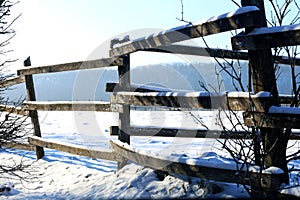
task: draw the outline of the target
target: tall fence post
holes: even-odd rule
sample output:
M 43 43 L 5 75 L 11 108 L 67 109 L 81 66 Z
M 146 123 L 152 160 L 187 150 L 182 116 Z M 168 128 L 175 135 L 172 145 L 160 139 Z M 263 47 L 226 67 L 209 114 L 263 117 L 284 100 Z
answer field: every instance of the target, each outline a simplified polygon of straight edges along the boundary
M 34 86 L 33 75 L 25 75 L 25 81 L 26 86 L 27 94 L 28 101 L 36 101 L 35 89 Z M 39 125 L 38 112 L 35 110 L 30 110 L 29 113 L 30 118 L 33 125 L 34 133 L 35 136 L 41 137 L 40 124 Z M 44 155 L 44 148 L 39 146 L 36 146 L 36 151 L 37 159 L 41 159 Z M 24 60 L 24 66 L 31 66 L 30 58 L 27 58 L 25 62 Z
M 119 140 L 128 144 L 130 144 L 130 136 L 129 132 L 130 128 L 130 104 L 125 104 L 123 105 L 122 105 L 120 110 L 119 113 Z M 127 55 L 123 55 L 121 58 L 123 59 L 123 65 L 119 66 L 118 65 L 119 81 L 120 90 L 123 91 L 130 91 L 130 56 L 128 53 Z
M 277 190 L 279 186 L 283 183 L 289 184 L 288 171 L 286 161 L 286 151 L 288 139 L 284 133 L 282 129 L 268 128 L 260 128 L 260 132 L 262 140 L 263 148 L 264 152 L 268 152 L 267 155 L 261 155 L 256 147 L 255 151 L 260 154 L 255 156 L 262 160 L 256 159 L 256 164 L 263 166 L 269 167 L 273 166 L 281 168 L 285 172 L 281 179 L 272 180 L 273 186 L 270 196 L 274 194 L 272 192 Z M 279 98 L 276 82 L 275 72 L 274 65 L 272 58 L 272 53 L 270 48 L 264 48 L 266 49 L 254 50 L 248 50 L 249 61 L 249 65 L 251 70 L 251 74 L 253 82 L 253 88 L 255 93 L 262 91 L 266 91 L 271 92 L 273 97 L 272 101 L 273 105 L 279 105 Z M 261 22 L 260 27 L 267 27 L 267 21 L 265 13 L 264 0 L 241 0 L 242 6 L 256 6 L 260 9 L 261 13 Z M 259 186 L 258 190 L 252 188 L 254 195 L 264 196 L 266 191 L 261 192 L 260 189 L 262 180 L 258 180 L 259 182 L 258 186 Z M 255 27 L 245 28 L 246 33 L 251 32 Z M 260 145 L 260 141 L 254 141 L 258 147 Z
M 118 139 L 123 142 L 130 144 L 130 132 L 129 134 L 130 128 L 130 104 L 124 104 L 120 107 L 119 114 L 119 126 Z M 122 61 L 122 65 L 118 66 L 119 82 L 119 87 L 120 91 L 130 91 L 130 55 L 129 54 L 121 56 Z M 128 160 L 124 158 L 122 162 L 118 162 L 118 169 L 122 168 L 127 164 Z

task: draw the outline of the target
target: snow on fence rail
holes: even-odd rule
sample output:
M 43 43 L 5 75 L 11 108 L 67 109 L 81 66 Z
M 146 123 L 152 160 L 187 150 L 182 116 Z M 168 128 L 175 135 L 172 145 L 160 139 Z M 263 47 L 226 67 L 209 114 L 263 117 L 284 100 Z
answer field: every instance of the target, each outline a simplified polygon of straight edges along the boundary
M 257 26 L 261 21 L 261 17 L 260 12 L 258 8 L 253 6 L 249 6 L 247 7 L 243 7 L 233 12 L 224 14 L 217 17 L 206 20 L 196 23 L 192 25 L 190 24 L 178 27 L 165 31 L 145 37 L 134 40 L 130 42 L 119 47 L 113 48 L 110 52 L 110 56 L 113 57 L 119 56 L 132 53 L 141 50 L 163 46 L 178 42 L 200 37 L 206 36 L 223 32 L 237 29 L 241 28 Z
M 3 112 L 11 113 L 19 115 L 26 115 L 24 116 L 28 115 L 28 110 L 22 107 L 11 106 L 7 105 L 0 105 L 0 111 Z
M 274 174 L 266 173 L 262 173 L 258 170 L 250 172 L 246 170 L 241 170 L 237 171 L 237 168 L 235 164 L 227 164 L 223 163 L 220 167 L 211 164 L 207 165 L 198 160 L 190 160 L 183 158 L 178 159 L 180 160 L 167 160 L 160 158 L 154 157 L 150 155 L 139 152 L 131 146 L 118 141 L 111 141 L 110 145 L 114 152 L 128 159 L 150 168 L 167 172 L 170 174 L 179 174 L 187 176 L 198 177 L 209 180 L 224 181 L 234 183 L 250 185 L 261 183 L 263 183 L 258 186 L 265 188 L 273 188 L 275 183 L 283 177 L 281 173 Z
M 252 31 L 252 32 L 245 34 L 246 33 L 237 34 L 239 35 L 233 37 L 231 41 L 232 43 L 232 48 L 235 50 L 253 50 L 270 48 L 275 47 L 279 47 L 299 45 L 300 43 L 300 24 L 295 24 L 293 25 L 282 26 L 276 27 L 267 27 L 257 28 Z M 289 38 L 287 39 L 282 39 L 284 38 Z
M 247 92 L 240 96 L 241 92 L 239 95 L 233 95 L 230 93 L 226 93 L 222 95 L 215 94 L 211 94 L 207 92 L 173 92 L 116 92 L 112 93 L 111 98 L 111 104 L 128 104 L 136 106 L 161 106 L 183 108 L 213 109 L 217 109 L 220 108 L 230 110 L 237 110 L 241 111 L 249 109 L 251 107 L 257 111 L 264 112 L 266 107 L 271 103 L 271 96 L 258 96 L 257 94 L 253 95 Z M 235 91 L 234 94 L 238 94 Z

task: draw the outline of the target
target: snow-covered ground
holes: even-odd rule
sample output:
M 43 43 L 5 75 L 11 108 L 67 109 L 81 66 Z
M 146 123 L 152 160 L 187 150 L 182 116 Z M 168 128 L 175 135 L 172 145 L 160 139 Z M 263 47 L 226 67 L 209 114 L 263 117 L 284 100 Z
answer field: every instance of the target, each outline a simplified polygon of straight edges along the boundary
M 198 178 L 191 178 L 180 176 L 167 176 L 163 179 L 153 170 L 131 163 L 118 171 L 116 162 L 90 158 L 61 152 L 46 148 L 45 157 L 37 161 L 34 152 L 9 150 L 0 152 L 0 163 L 13 163 L 22 159 L 25 164 L 31 164 L 28 169 L 29 173 L 20 174 L 27 179 L 22 181 L 9 176 L 0 176 L 0 185 L 7 185 L 10 191 L 4 191 L 0 199 L 103 199 L 162 198 L 197 198 L 202 197 L 223 198 L 227 197 L 244 198 L 249 196 L 241 185 L 202 180 Z M 39 112 L 41 127 L 43 138 L 55 141 L 66 142 L 92 148 L 109 151 L 109 140 L 117 140 L 117 136 L 110 136 L 109 127 L 118 124 L 118 113 L 70 112 Z M 132 137 L 132 146 L 142 152 L 174 159 L 182 157 L 206 159 L 212 165 L 221 165 L 223 161 L 229 162 L 229 156 L 226 152 L 219 149 L 219 143 L 214 139 L 202 138 L 181 138 L 143 137 Z M 170 111 L 171 112 L 154 111 L 150 113 L 142 111 L 133 111 L 131 116 L 133 125 L 146 126 L 154 125 L 168 127 L 199 128 L 201 127 L 188 112 Z M 214 112 L 194 113 L 210 126 L 215 126 L 211 120 Z M 292 140 L 290 145 L 295 144 L 288 151 L 292 152 L 298 150 L 300 143 Z M 285 192 L 300 196 L 300 188 L 293 188 Z M 300 170 L 300 160 L 288 163 Z M 295 183 L 299 180 L 295 176 L 291 176 L 291 182 Z

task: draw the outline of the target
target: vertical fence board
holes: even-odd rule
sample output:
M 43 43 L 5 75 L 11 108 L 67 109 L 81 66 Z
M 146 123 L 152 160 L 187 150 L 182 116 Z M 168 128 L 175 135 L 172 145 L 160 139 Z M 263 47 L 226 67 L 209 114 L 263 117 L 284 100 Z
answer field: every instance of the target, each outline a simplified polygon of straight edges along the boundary
M 120 106 L 122 107 L 119 111 L 119 134 L 118 139 L 123 142 L 130 144 L 130 132 L 129 134 L 130 126 L 130 104 L 124 104 Z M 119 86 L 121 91 L 130 91 L 130 54 L 121 56 L 122 60 L 123 60 L 122 65 L 118 65 L 119 82 Z M 118 169 L 122 168 L 126 165 L 128 161 L 125 157 L 121 159 L 124 161 L 118 162 Z
M 35 89 L 34 86 L 33 75 L 25 75 L 25 82 L 26 86 L 27 94 L 28 101 L 36 101 Z M 32 125 L 33 123 L 34 135 L 36 136 L 41 137 L 40 125 L 39 123 L 38 114 L 36 110 L 30 110 L 29 113 L 30 118 L 31 116 Z M 41 159 L 44 155 L 44 151 L 43 147 L 37 146 L 36 147 L 36 151 L 37 159 Z M 29 61 L 29 62 L 24 62 L 24 67 L 32 65 L 30 63 L 30 56 L 27 61 Z
M 282 183 L 288 184 L 289 180 L 288 175 L 288 171 L 286 161 L 286 146 L 287 142 L 286 139 L 287 137 L 283 136 L 283 129 L 265 128 L 260 128 L 260 135 L 256 134 L 254 140 L 255 163 L 258 165 L 266 166 L 267 168 L 273 166 L 277 167 L 283 170 L 285 174 L 282 179 L 278 180 L 272 189 L 277 190 Z M 251 70 L 251 74 L 253 83 L 253 89 L 255 93 L 262 91 L 272 92 L 271 93 L 273 97 L 273 105 L 279 105 L 279 98 L 276 81 L 274 65 L 272 58 L 272 52 L 270 48 L 266 47 L 264 49 L 256 50 L 248 50 L 249 61 L 249 65 Z M 242 6 L 257 6 L 261 11 L 262 24 L 261 27 L 267 27 L 267 22 L 265 13 L 264 0 L 241 0 Z M 265 155 L 261 155 L 260 151 L 260 147 L 261 143 L 257 142 L 257 137 L 263 138 L 262 145 L 264 152 L 269 152 Z M 254 27 L 246 28 L 244 32 L 248 33 L 258 27 Z M 252 192 L 262 192 L 254 187 Z M 264 158 L 262 162 L 261 160 L 262 156 Z M 258 183 L 259 186 L 263 183 Z
M 130 124 L 130 104 L 124 104 L 121 109 L 119 113 L 119 124 L 120 128 L 119 135 L 119 140 L 126 143 L 130 144 L 130 138 L 129 134 Z M 129 55 L 125 55 L 123 56 L 122 57 L 123 61 L 123 65 L 119 66 L 118 65 L 119 81 L 119 85 L 121 90 L 124 91 L 130 91 L 130 57 Z

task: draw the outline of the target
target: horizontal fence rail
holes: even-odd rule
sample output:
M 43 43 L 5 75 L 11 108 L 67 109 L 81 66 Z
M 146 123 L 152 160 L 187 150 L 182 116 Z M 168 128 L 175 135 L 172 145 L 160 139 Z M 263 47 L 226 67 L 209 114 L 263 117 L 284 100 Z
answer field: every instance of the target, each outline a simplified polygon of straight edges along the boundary
M 128 159 L 150 168 L 165 171 L 171 174 L 179 174 L 191 177 L 199 177 L 205 179 L 226 182 L 248 185 L 255 182 L 262 183 L 260 186 L 266 188 L 272 188 L 275 181 L 273 181 L 282 178 L 282 174 L 271 174 L 256 172 L 237 171 L 236 169 L 227 169 L 215 167 L 204 166 L 200 164 L 189 164 L 178 161 L 173 161 L 167 160 L 160 158 L 154 157 L 150 155 L 141 154 L 135 151 L 129 146 L 119 142 L 111 141 L 110 144 L 113 150 L 120 155 Z
M 272 113 L 252 112 L 246 112 L 243 114 L 244 120 L 244 124 L 247 126 L 251 126 L 269 128 L 291 128 L 300 129 L 300 114 L 294 114 L 280 113 Z
M 193 46 L 181 45 L 170 45 L 166 46 L 162 46 L 154 48 L 144 49 L 142 51 L 154 52 L 165 53 L 178 54 L 187 55 L 191 55 L 207 57 L 211 57 L 228 59 L 247 60 L 248 62 L 248 53 L 243 51 L 233 50 L 223 49 L 209 48 Z M 300 65 L 300 59 L 296 58 L 292 60 L 285 56 L 273 56 L 273 61 L 282 64 L 286 64 L 288 65 L 293 63 L 294 64 L 298 66 Z
M 172 90 L 167 88 L 159 87 L 155 87 L 147 85 L 137 84 L 130 84 L 130 86 L 129 90 L 133 92 L 172 92 Z M 113 92 L 122 91 L 122 87 L 118 84 L 120 83 L 114 83 L 110 82 L 106 84 L 106 92 Z
M 166 137 L 174 137 L 195 138 L 217 138 L 226 139 L 230 138 L 235 139 L 249 139 L 253 137 L 248 133 L 247 135 L 247 132 L 243 131 L 238 132 L 238 131 L 229 132 L 217 130 L 193 130 L 189 129 L 163 128 L 159 128 L 139 127 L 130 127 L 129 134 L 131 136 L 145 136 Z M 119 130 L 118 126 L 112 126 L 111 129 L 110 133 L 115 136 L 118 135 Z
M 223 95 L 214 95 L 207 92 L 116 92 L 111 94 L 111 104 L 130 104 L 136 106 L 161 106 L 183 108 L 213 109 L 223 108 L 224 109 L 241 111 L 246 110 L 253 107 L 258 111 L 264 112 L 265 110 L 271 102 L 271 96 L 250 95 L 248 92 L 242 93 L 230 92 Z
M 122 161 L 122 158 L 118 155 L 112 152 L 101 151 L 88 148 L 77 145 L 66 143 L 46 140 L 36 136 L 30 136 L 29 138 L 28 136 L 28 141 L 30 144 L 38 146 L 52 149 L 69 153 L 82 156 L 89 156 L 87 157 L 102 159 L 116 161 Z
M 17 149 L 27 151 L 35 151 L 36 149 L 37 148 L 33 145 L 28 143 L 22 142 L 23 143 L 19 142 L 9 142 L 5 143 L 1 143 L 1 146 L 7 148 Z
M 261 92 L 251 96 L 248 92 L 243 93 L 241 92 L 230 92 L 220 96 L 211 94 L 207 92 L 114 92 L 111 96 L 111 104 L 129 104 L 135 106 L 161 106 L 181 108 L 213 109 L 219 109 L 237 111 L 244 111 L 244 125 L 249 126 L 253 126 L 269 128 L 300 128 L 300 112 L 299 108 L 291 108 L 286 106 L 276 107 L 276 110 L 283 110 L 282 114 L 279 112 L 273 113 L 270 111 L 270 107 L 273 103 L 272 96 L 266 92 Z M 146 132 L 140 130 L 139 132 L 133 129 L 127 134 L 136 135 Z M 287 96 L 283 96 L 282 100 L 285 104 L 288 98 L 293 99 Z M 290 113 L 286 113 L 286 110 L 290 110 Z M 166 130 L 164 134 L 169 135 Z
M 218 96 L 211 95 L 207 92 L 186 92 L 178 91 L 167 92 L 162 91 L 160 92 L 155 90 L 155 88 L 151 88 L 151 86 L 143 88 L 142 85 L 140 89 L 133 85 L 133 92 L 115 92 L 111 94 L 111 104 L 122 104 L 127 103 L 131 104 L 135 106 L 161 106 L 172 107 L 191 108 L 206 109 L 221 108 L 235 110 L 246 110 L 254 106 L 256 109 L 256 111 L 267 111 L 268 107 L 272 104 L 271 96 L 267 96 L 251 95 L 247 92 L 231 92 Z M 290 95 L 280 95 L 279 98 L 279 103 L 287 105 L 291 103 L 294 97 Z M 111 91 L 111 88 L 107 91 Z
M 194 25 L 186 25 L 175 28 L 142 38 L 136 39 L 130 42 L 119 47 L 113 48 L 110 52 L 110 57 L 114 57 L 136 52 L 136 51 L 168 45 L 172 43 L 183 41 L 194 38 L 197 38 L 218 33 L 224 32 L 241 28 L 257 26 L 261 21 L 261 17 L 260 12 L 258 8 L 253 6 L 243 7 L 233 12 L 224 14 L 217 17 L 208 19 L 208 20 L 193 24 Z
M 172 137 L 195 138 L 207 138 L 230 139 L 253 139 L 253 135 L 250 131 L 248 132 L 245 130 L 238 131 L 210 130 L 202 130 L 204 129 L 198 130 L 185 129 L 179 128 L 181 129 L 175 128 L 163 128 L 135 127 L 130 127 L 128 135 L 132 136 L 143 137 L 151 136 L 150 137 Z M 110 133 L 113 137 L 118 135 L 119 127 L 117 126 L 114 126 L 110 127 Z M 299 140 L 300 138 L 300 134 L 299 132 L 295 132 L 290 135 L 290 139 L 293 140 Z
M 29 110 L 33 110 L 54 111 L 95 111 L 108 112 L 112 112 L 111 105 L 109 102 L 89 101 L 77 101 L 69 102 L 65 101 L 55 102 L 40 102 L 42 101 L 36 102 L 33 101 L 29 102 L 24 102 L 23 105 L 25 109 Z
M 13 106 L 5 105 L 0 105 L 0 110 L 1 112 L 5 112 L 19 115 L 23 115 L 25 116 L 29 114 L 28 111 L 29 110 L 24 109 L 26 108 Z
M 30 67 L 22 69 L 17 71 L 18 76 L 23 77 L 21 76 L 36 74 L 47 73 L 51 73 L 69 71 L 80 70 L 89 69 L 93 69 L 119 65 L 122 63 L 122 59 L 118 58 L 115 59 L 111 58 L 105 58 L 101 59 L 88 61 L 84 61 L 76 62 L 61 64 L 45 66 L 37 67 Z
M 232 37 L 232 48 L 235 50 L 249 50 L 266 49 L 270 48 L 277 47 L 291 46 L 300 45 L 300 24 L 294 24 L 296 25 L 291 25 L 276 27 L 269 27 L 257 28 L 255 29 L 251 32 L 246 34 L 242 33 L 236 36 Z
M 25 82 L 25 78 L 23 77 L 19 77 L 19 76 L 17 77 L 9 78 L 4 80 L 0 83 L 0 87 L 2 88 L 7 87 L 18 84 L 23 83 Z

